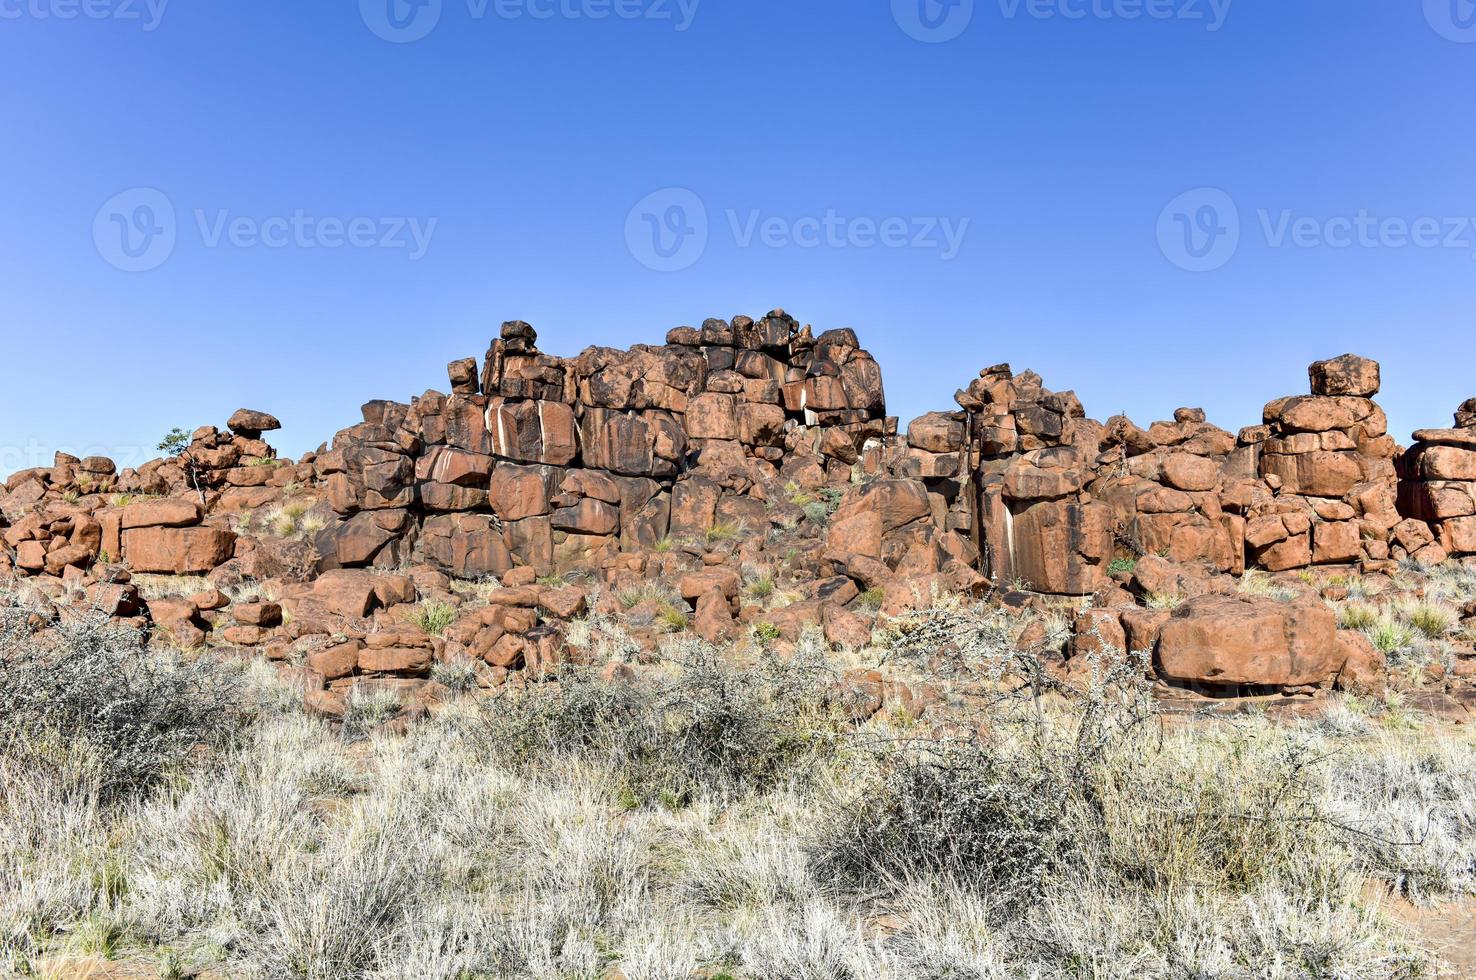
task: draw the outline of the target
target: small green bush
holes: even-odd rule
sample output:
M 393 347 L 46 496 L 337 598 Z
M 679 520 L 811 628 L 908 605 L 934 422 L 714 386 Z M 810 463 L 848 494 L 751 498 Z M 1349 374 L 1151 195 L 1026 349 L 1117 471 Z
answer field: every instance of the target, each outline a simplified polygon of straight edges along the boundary
M 1412 645 L 1415 639 L 1414 633 L 1401 623 L 1386 617 L 1382 617 L 1364 632 L 1377 649 L 1387 655 L 1394 654 Z
M 409 622 L 429 636 L 440 636 L 456 621 L 458 614 L 456 607 L 444 602 L 429 601 L 422 604 L 408 614 Z
M 686 611 L 667 605 L 657 616 L 657 622 L 665 632 L 674 633 L 685 631 L 689 625 L 690 619 Z
M 743 529 L 740 523 L 732 521 L 721 521 L 707 529 L 704 535 L 706 542 L 710 544 L 733 540 L 740 536 Z
M 762 646 L 767 646 L 777 641 L 782 635 L 780 629 L 774 624 L 767 622 L 759 622 L 752 627 L 751 634 L 754 640 Z
M 1433 640 L 1440 639 L 1448 635 L 1459 622 L 1459 615 L 1451 608 L 1433 603 L 1425 602 L 1409 604 L 1400 608 L 1399 613 L 1406 624 L 1426 638 Z
M 765 572 L 750 579 L 745 588 L 746 593 L 752 598 L 760 600 L 766 599 L 774 594 L 776 587 L 775 579 L 772 573 Z
M 1338 608 L 1337 612 L 1340 629 L 1359 630 L 1367 630 L 1373 627 L 1379 622 L 1380 613 L 1377 608 L 1367 603 L 1359 602 L 1351 602 Z

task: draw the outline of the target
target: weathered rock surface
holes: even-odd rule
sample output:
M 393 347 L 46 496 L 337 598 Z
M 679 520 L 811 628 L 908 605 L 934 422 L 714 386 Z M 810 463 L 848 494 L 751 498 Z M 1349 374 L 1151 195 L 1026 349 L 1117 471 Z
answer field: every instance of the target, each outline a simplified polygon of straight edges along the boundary
M 1092 607 L 1072 613 L 1072 654 L 1150 651 L 1160 681 L 1215 688 L 1380 690 L 1383 660 L 1306 596 L 1289 602 L 1237 595 L 1230 577 L 1254 568 L 1276 573 L 1333 565 L 1379 574 L 1406 558 L 1428 563 L 1476 552 L 1476 398 L 1459 407 L 1453 428 L 1420 430 L 1406 453 L 1386 431 L 1378 363 L 1350 354 L 1310 365 L 1308 393 L 1270 401 L 1259 424 L 1231 433 L 1190 407 L 1143 427 L 1122 416 L 1095 422 L 1072 393 L 1050 391 L 1037 374 L 987 367 L 954 394 L 955 410 L 926 412 L 902 432 L 887 414 L 881 370 L 849 328 L 816 333 L 778 310 L 672 329 L 661 346 L 592 347 L 571 358 L 542 353 L 531 325 L 506 322 L 484 356 L 448 364 L 449 392 L 365 403 L 358 421 L 300 460 L 281 460 L 261 436 L 281 427 L 268 413 L 240 409 L 225 426 L 197 428 L 180 454 L 119 472 L 111 460 L 57 455 L 53 466 L 14 473 L 0 485 L 0 576 L 23 576 L 59 602 L 85 603 L 186 645 L 241 646 L 282 664 L 319 712 L 336 717 L 348 686 L 369 682 L 418 691 L 438 661 L 474 663 L 480 685 L 545 679 L 592 648 L 569 640 L 603 615 L 625 615 L 646 647 L 683 628 L 712 642 L 794 642 L 808 630 L 844 647 L 864 647 L 887 618 L 932 606 L 944 595 L 1039 594 Z M 146 600 L 131 574 L 210 577 L 198 596 Z M 406 605 L 440 604 L 453 622 L 433 637 L 406 628 Z M 853 683 L 874 711 L 879 681 Z M 270 599 L 229 599 L 270 583 Z

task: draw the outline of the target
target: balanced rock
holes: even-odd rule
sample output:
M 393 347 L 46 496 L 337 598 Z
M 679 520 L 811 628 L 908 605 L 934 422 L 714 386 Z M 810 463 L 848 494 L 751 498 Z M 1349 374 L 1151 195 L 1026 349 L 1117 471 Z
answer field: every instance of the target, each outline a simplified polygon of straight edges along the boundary
M 247 439 L 259 439 L 264 432 L 280 430 L 282 424 L 273 416 L 263 412 L 243 408 L 237 410 L 230 418 L 227 423 L 230 430 L 237 435 Z
M 1368 398 L 1380 392 L 1380 367 L 1377 361 L 1351 354 L 1346 354 L 1339 357 L 1313 363 L 1309 368 L 1312 394 L 1326 396 L 1352 396 Z

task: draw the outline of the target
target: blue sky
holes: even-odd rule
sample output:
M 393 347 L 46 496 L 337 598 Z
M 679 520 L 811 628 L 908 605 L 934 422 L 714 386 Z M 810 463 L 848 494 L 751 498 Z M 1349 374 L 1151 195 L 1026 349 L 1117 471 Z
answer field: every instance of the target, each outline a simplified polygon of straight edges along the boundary
M 1266 400 L 1305 390 L 1307 362 L 1353 350 L 1384 362 L 1384 403 L 1396 435 L 1439 424 L 1476 388 L 1472 313 L 1476 292 L 1476 132 L 1469 93 L 1476 76 L 1476 9 L 1470 0 L 956 0 L 789 0 L 361 0 L 188 3 L 159 0 L 0 0 L 0 193 L 4 199 L 0 472 L 45 461 L 56 447 L 143 459 L 169 427 L 221 422 L 243 404 L 280 415 L 279 447 L 295 456 L 356 421 L 360 402 L 445 387 L 445 362 L 482 352 L 503 319 L 530 320 L 550 353 L 660 340 L 669 327 L 780 306 L 819 329 L 851 325 L 883 364 L 890 410 L 903 419 L 952 406 L 951 394 L 983 367 L 1006 360 L 1078 395 L 1095 418 L 1125 411 L 1142 424 L 1196 404 L 1227 429 L 1255 423 Z

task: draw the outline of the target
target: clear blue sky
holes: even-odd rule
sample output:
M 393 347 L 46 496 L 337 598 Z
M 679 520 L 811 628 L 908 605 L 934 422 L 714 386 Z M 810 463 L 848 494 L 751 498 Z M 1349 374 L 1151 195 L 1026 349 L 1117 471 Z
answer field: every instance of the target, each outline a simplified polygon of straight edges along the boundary
M 1305 390 L 1307 362 L 1351 350 L 1381 359 L 1394 432 L 1447 423 L 1456 403 L 1476 393 L 1476 236 L 1475 15 L 1468 0 L 1216 0 L 1030 0 L 894 0 L 536 0 L 263 0 L 223 3 L 146 0 L 0 0 L 0 193 L 4 199 L 0 469 L 7 472 L 59 447 L 145 457 L 169 427 L 218 423 L 243 404 L 281 416 L 280 449 L 297 455 L 357 420 L 362 401 L 446 388 L 445 362 L 482 352 L 504 318 L 532 321 L 550 353 L 660 340 L 669 327 L 781 305 L 818 329 L 851 325 L 883 364 L 890 410 L 904 419 L 952 405 L 952 391 L 996 361 L 1040 371 L 1049 387 L 1076 390 L 1095 418 L 1125 410 L 1142 424 L 1195 404 L 1228 429 L 1256 422 L 1267 399 Z M 322 219 L 360 219 L 357 243 L 329 249 L 349 232 Z

